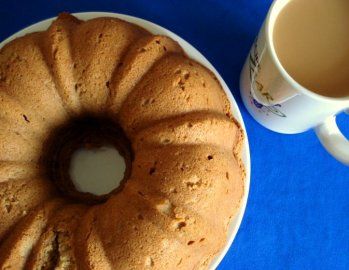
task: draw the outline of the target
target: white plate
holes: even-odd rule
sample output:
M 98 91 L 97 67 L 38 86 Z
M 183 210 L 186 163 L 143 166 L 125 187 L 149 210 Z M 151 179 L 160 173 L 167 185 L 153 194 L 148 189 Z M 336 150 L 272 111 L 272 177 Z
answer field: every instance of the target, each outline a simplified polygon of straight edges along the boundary
M 227 243 L 225 247 L 217 257 L 213 261 L 209 269 L 216 269 L 219 264 L 227 252 L 235 237 L 240 226 L 245 210 L 249 191 L 250 181 L 250 155 L 248 139 L 244 123 L 238 106 L 228 87 L 220 75 L 216 70 L 202 54 L 191 45 L 180 37 L 172 32 L 160 26 L 145 20 L 131 16 L 116 13 L 98 12 L 86 12 L 82 13 L 78 13 L 72 14 L 82 20 L 86 20 L 98 17 L 112 17 L 119 18 L 138 25 L 155 34 L 166 35 L 177 41 L 182 47 L 190 58 L 195 60 L 205 66 L 213 72 L 220 82 L 230 101 L 233 115 L 240 123 L 245 132 L 245 139 L 243 148 L 242 159 L 244 163 L 246 171 L 245 188 L 245 193 L 242 202 L 242 206 L 231 224 L 229 230 Z M 32 25 L 18 32 L 0 43 L 0 48 L 10 41 L 20 36 L 33 32 L 46 30 L 55 18 L 51 18 Z

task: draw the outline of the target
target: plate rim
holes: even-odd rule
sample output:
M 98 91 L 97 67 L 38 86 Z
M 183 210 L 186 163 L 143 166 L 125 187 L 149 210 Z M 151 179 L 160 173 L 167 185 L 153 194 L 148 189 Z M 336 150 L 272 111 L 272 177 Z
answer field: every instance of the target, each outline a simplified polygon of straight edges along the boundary
M 227 241 L 225 246 L 221 251 L 212 261 L 209 267 L 210 270 L 216 269 L 223 259 L 232 245 L 233 242 L 241 225 L 246 208 L 249 195 L 251 172 L 251 163 L 249 142 L 245 124 L 239 107 L 233 95 L 228 86 L 218 72 L 205 56 L 200 53 L 195 47 L 178 35 L 164 27 L 144 19 L 134 16 L 119 13 L 98 11 L 91 11 L 87 12 L 82 12 L 70 13 L 80 19 L 85 20 L 101 17 L 109 17 L 118 18 L 138 25 L 153 33 L 165 35 L 169 36 L 180 44 L 189 57 L 200 63 L 207 68 L 212 71 L 219 81 L 230 102 L 233 115 L 239 122 L 244 132 L 244 138 L 242 158 L 245 168 L 246 175 L 244 181 L 244 194 L 239 211 L 231 222 L 227 236 Z M 0 49 L 5 45 L 14 39 L 29 33 L 46 30 L 53 20 L 57 18 L 57 16 L 55 16 L 30 25 L 18 31 L 2 41 L 0 44 Z

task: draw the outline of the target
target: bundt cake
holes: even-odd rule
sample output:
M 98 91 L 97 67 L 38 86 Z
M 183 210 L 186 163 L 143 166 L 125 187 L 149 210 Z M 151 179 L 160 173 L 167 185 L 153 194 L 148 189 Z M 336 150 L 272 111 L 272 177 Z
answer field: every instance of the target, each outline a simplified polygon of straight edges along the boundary
M 229 102 L 219 82 L 211 72 L 187 56 L 176 42 L 165 36 L 154 35 L 136 25 L 114 18 L 100 18 L 82 21 L 68 14 L 61 14 L 46 31 L 32 33 L 16 39 L 4 46 L 0 53 L 0 269 L 207 269 L 211 261 L 224 247 L 230 222 L 238 210 L 244 193 L 244 168 L 240 159 L 243 132 L 231 114 Z M 110 143 L 126 158 L 127 168 L 122 185 L 104 197 L 76 191 L 69 174 L 69 161 L 74 151 L 80 147 L 98 147 Z

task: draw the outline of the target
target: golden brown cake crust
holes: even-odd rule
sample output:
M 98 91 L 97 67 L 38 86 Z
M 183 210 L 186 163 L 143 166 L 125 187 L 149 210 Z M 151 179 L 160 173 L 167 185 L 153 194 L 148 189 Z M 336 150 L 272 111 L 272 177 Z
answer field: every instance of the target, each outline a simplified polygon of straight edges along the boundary
M 79 25 L 71 35 L 70 40 L 71 44 L 72 58 L 74 65 L 75 90 L 79 96 L 81 106 L 84 111 L 95 112 L 105 111 L 107 100 L 109 96 L 109 90 L 108 85 L 115 69 L 119 64 L 128 47 L 136 40 L 148 34 L 146 31 L 141 28 L 118 19 L 108 18 L 95 18 Z
M 67 205 L 56 212 L 48 223 L 46 228 L 34 247 L 26 264 L 25 268 L 29 270 L 40 269 L 71 269 L 69 270 L 77 269 L 74 251 L 74 234 L 78 227 L 81 215 L 85 212 L 87 206 L 76 204 L 71 205 Z
M 64 202 L 60 200 L 53 200 L 44 204 L 36 209 L 22 220 L 19 223 L 10 234 L 4 243 L 0 246 L 0 269 L 11 269 L 15 270 L 19 269 L 23 269 L 32 250 L 34 246 L 43 232 L 50 218 L 53 214 Z
M 229 224 L 238 211 L 244 194 L 244 168 L 240 158 L 244 132 L 231 113 L 229 100 L 213 73 L 187 56 L 178 43 L 166 36 L 153 35 L 139 26 L 114 18 L 99 18 L 83 21 L 63 12 L 45 32 L 32 33 L 16 39 L 0 49 L 0 269 L 121 269 L 207 269 L 211 261 L 225 247 Z M 124 184 L 106 196 L 98 196 L 77 192 L 69 177 L 69 157 L 77 146 L 95 147 L 101 143 L 110 143 L 126 153 L 128 168 Z M 72 124 L 76 129 L 64 129 Z
M 110 110 L 117 114 L 121 106 L 129 94 L 142 78 L 156 62 L 169 53 L 182 53 L 182 49 L 178 43 L 167 37 L 155 35 L 147 35 L 130 46 L 129 50 L 115 71 L 115 75 L 110 85 L 111 95 L 109 103 Z
M 55 190 L 52 183 L 41 177 L 36 177 L 32 178 L 28 178 L 12 179 L 8 181 L 0 183 L 0 217 L 1 215 L 0 224 L 0 242 L 4 238 L 5 234 L 9 232 L 21 218 L 27 215 L 32 210 L 45 201 L 55 196 Z

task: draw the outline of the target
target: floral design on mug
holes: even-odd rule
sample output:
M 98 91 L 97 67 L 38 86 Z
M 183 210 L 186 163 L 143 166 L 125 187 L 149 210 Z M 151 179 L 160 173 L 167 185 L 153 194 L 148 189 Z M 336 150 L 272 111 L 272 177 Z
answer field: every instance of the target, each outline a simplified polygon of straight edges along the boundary
M 261 93 L 261 95 L 265 97 L 268 102 L 270 102 L 274 100 L 273 98 L 268 91 L 266 91 L 262 83 L 259 82 L 256 78 L 261 70 L 259 54 L 258 53 L 258 41 L 257 39 L 254 43 L 253 48 L 249 56 L 249 68 L 251 85 L 251 89 L 256 90 Z M 253 96 L 250 89 L 250 96 L 251 104 L 252 104 L 261 111 L 266 114 L 269 115 L 269 113 L 282 117 L 287 117 L 284 113 L 279 110 L 282 106 L 278 104 L 271 106 L 266 106 L 258 102 Z
M 268 114 L 271 113 L 278 116 L 283 117 L 288 117 L 283 113 L 277 108 L 279 108 L 282 106 L 279 104 L 277 104 L 273 106 L 264 106 L 264 105 L 259 103 L 258 101 L 253 98 L 251 94 L 250 93 L 251 104 L 252 104 L 262 112 L 266 114 L 266 115 L 270 115 Z

